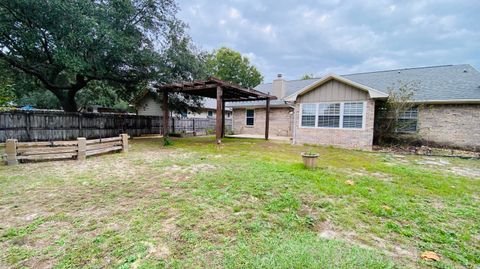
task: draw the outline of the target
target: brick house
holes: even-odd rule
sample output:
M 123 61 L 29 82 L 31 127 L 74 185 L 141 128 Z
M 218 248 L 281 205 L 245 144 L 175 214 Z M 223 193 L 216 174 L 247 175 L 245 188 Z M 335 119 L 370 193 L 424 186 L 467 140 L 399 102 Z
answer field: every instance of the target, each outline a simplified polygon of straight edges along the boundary
M 330 74 L 322 78 L 287 81 L 280 75 L 271 83 L 258 85 L 255 89 L 279 97 L 271 103 L 270 126 L 269 131 L 271 135 L 291 137 L 293 143 L 304 144 L 319 144 L 353 148 L 371 149 L 373 142 L 375 114 L 375 106 L 377 102 L 386 100 L 391 90 L 407 83 L 413 83 L 416 90 L 412 101 L 419 105 L 402 114 L 401 121 L 407 122 L 400 132 L 413 136 L 427 143 L 479 150 L 480 146 L 480 73 L 470 65 L 446 65 L 341 75 Z M 254 134 L 263 135 L 265 120 L 265 102 L 258 101 L 228 104 L 233 108 L 233 126 L 235 134 Z

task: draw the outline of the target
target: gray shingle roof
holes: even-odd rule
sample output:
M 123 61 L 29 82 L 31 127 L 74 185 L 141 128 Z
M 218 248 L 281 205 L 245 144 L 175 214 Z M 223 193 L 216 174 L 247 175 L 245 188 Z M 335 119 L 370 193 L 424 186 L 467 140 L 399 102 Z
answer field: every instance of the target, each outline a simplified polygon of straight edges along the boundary
M 318 78 L 313 79 L 301 80 L 296 80 L 286 81 L 286 96 L 290 95 L 303 88 L 311 84 L 312 84 L 318 80 Z M 234 102 L 226 104 L 233 107 L 254 106 L 265 106 L 265 101 L 251 101 L 247 102 Z M 255 87 L 255 91 L 256 90 L 266 93 L 272 93 L 272 83 L 259 84 L 259 85 Z M 279 99 L 277 100 L 272 100 L 271 103 L 272 106 L 279 106 L 286 105 L 284 101 Z
M 341 75 L 345 78 L 385 93 L 406 83 L 414 83 L 417 89 L 413 99 L 420 101 L 451 100 L 465 99 L 470 100 L 480 100 L 480 72 L 468 64 L 463 64 L 459 65 L 450 65 L 410 68 L 391 70 Z M 320 78 L 315 79 L 286 81 L 286 96 L 290 95 L 319 80 Z M 265 93 L 272 92 L 272 83 L 259 84 L 255 89 Z M 244 102 L 232 104 L 232 106 L 245 106 L 264 105 L 265 101 L 257 101 L 255 102 Z M 285 104 L 282 100 L 274 100 L 271 105 Z
M 412 82 L 416 84 L 417 89 L 413 100 L 429 101 L 438 100 L 475 99 L 480 99 L 480 73 L 470 65 L 466 64 L 461 65 L 451 65 L 413 68 L 355 74 L 343 75 L 343 77 L 386 93 L 391 89 L 406 83 Z

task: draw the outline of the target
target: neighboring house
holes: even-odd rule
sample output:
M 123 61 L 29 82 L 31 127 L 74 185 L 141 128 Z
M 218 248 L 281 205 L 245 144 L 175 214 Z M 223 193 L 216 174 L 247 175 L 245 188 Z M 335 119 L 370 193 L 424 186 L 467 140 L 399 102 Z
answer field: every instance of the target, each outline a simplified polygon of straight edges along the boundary
M 403 114 L 401 120 L 409 123 L 400 131 L 414 135 L 422 141 L 439 145 L 476 149 L 480 149 L 480 73 L 470 65 L 446 65 L 428 67 L 412 68 L 353 74 L 339 76 L 334 74 L 315 79 L 287 81 L 280 75 L 272 83 L 262 84 L 256 87 L 257 90 L 277 96 L 279 99 L 271 102 L 270 131 L 271 135 L 292 137 L 293 143 L 322 144 L 353 148 L 371 149 L 373 142 L 375 114 L 375 104 L 388 98 L 389 91 L 407 83 L 414 83 L 416 91 L 412 101 L 420 105 Z M 233 108 L 234 130 L 235 134 L 263 134 L 265 121 L 265 102 L 244 102 L 228 104 Z
M 161 101 L 157 100 L 153 94 L 147 91 L 137 96 L 133 101 L 134 105 L 138 115 L 147 116 L 163 116 L 162 106 Z M 184 118 L 216 118 L 216 100 L 209 98 L 204 98 L 203 106 L 200 108 L 198 108 L 196 112 L 188 111 L 179 114 L 174 112 L 173 117 Z M 225 119 L 232 119 L 232 108 L 225 108 Z

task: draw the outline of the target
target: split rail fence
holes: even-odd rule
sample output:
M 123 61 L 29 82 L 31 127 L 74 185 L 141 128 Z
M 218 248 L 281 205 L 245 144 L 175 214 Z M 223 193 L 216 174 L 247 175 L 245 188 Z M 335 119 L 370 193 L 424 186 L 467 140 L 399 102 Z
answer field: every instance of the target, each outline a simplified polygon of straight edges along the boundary
M 15 139 L 7 139 L 5 147 L 5 156 L 7 165 L 14 165 L 19 163 L 17 162 L 39 161 L 69 159 L 75 159 L 82 161 L 86 159 L 86 157 L 96 155 L 112 152 L 116 152 L 120 151 L 124 152 L 128 152 L 128 134 L 122 134 L 117 137 L 112 137 L 108 138 L 87 140 L 84 136 L 76 139 L 78 140 L 66 141 L 38 142 L 19 142 Z
M 126 114 L 72 113 L 60 111 L 31 111 L 13 110 L 15 111 L 0 112 L 0 143 L 4 142 L 8 139 L 16 139 L 20 142 L 42 141 L 73 140 L 79 137 L 84 137 L 88 139 L 94 139 L 117 136 L 122 133 L 127 133 L 130 137 L 140 136 L 146 134 L 157 134 L 161 133 L 163 122 L 162 117 L 154 116 L 142 116 Z M 190 118 L 184 119 L 170 118 L 169 125 L 171 133 L 191 133 L 200 135 L 207 134 L 215 128 L 215 118 Z M 232 129 L 232 119 L 226 119 L 225 124 L 227 131 Z

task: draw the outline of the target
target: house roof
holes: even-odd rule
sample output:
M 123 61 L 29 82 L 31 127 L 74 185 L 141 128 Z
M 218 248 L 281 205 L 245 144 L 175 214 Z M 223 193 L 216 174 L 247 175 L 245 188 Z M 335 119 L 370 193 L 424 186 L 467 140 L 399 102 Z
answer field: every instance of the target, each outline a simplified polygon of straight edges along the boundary
M 381 91 L 387 93 L 392 89 L 406 83 L 413 82 L 417 90 L 412 98 L 416 101 L 431 101 L 480 100 L 480 72 L 468 64 L 463 64 L 459 65 L 451 65 L 411 68 L 383 71 L 343 75 L 345 78 Z
M 391 89 L 397 88 L 406 83 L 414 83 L 417 90 L 413 98 L 416 102 L 429 103 L 459 103 L 480 102 L 480 72 L 468 64 L 463 64 L 459 65 L 447 65 L 400 69 L 359 73 L 338 76 L 388 95 Z M 296 80 L 286 81 L 286 97 L 291 96 L 308 88 L 326 77 L 303 80 Z M 272 83 L 259 84 L 255 89 L 264 92 L 272 92 Z M 234 106 L 252 106 L 265 104 L 265 102 L 243 102 L 230 105 Z M 285 105 L 285 101 L 281 100 L 274 100 L 272 104 L 276 103 Z

